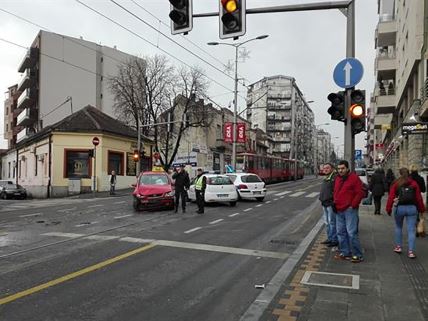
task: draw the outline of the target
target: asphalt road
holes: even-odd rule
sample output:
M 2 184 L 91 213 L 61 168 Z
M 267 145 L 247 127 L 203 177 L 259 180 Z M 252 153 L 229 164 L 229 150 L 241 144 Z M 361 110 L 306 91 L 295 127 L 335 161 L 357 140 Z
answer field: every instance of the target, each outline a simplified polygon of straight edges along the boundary
M 320 180 L 307 179 L 268 186 L 269 193 L 264 202 L 242 201 L 235 208 L 224 205 L 208 205 L 204 215 L 195 215 L 196 205 L 189 203 L 187 213 L 172 214 L 168 211 L 134 213 L 130 196 L 113 197 L 96 199 L 65 199 L 16 202 L 2 201 L 0 211 L 0 320 L 205 320 L 239 320 L 254 302 L 262 290 L 254 285 L 269 286 L 269 282 L 318 221 L 321 215 L 317 200 Z

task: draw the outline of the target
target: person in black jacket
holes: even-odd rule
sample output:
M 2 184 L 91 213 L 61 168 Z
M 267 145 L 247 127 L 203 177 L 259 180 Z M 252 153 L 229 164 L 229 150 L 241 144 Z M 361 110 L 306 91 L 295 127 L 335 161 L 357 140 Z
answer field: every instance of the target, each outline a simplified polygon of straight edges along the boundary
M 186 198 L 187 190 L 189 189 L 190 185 L 190 181 L 188 173 L 184 170 L 184 166 L 179 166 L 181 167 L 178 167 L 176 172 L 172 175 L 172 179 L 175 180 L 175 213 L 179 212 L 178 211 L 179 203 L 181 197 L 182 209 L 183 213 L 187 212 L 186 211 Z
M 333 194 L 334 182 L 336 175 L 333 164 L 327 163 L 323 166 L 323 170 L 325 177 L 322 183 L 319 198 L 320 199 L 324 214 L 324 221 L 326 226 L 327 234 L 327 239 L 320 243 L 325 244 L 329 247 L 333 247 L 338 245 L 338 242 L 336 226 L 336 215 L 334 212 L 332 207 L 333 203 Z
M 411 178 L 416 181 L 420 189 L 421 193 L 425 193 L 426 191 L 426 185 L 424 180 L 423 177 L 418 174 L 418 168 L 416 165 L 412 165 L 410 171 L 411 172 L 410 175 Z
M 378 168 L 372 176 L 370 180 L 369 186 L 369 190 L 371 191 L 373 198 L 375 207 L 375 211 L 374 214 L 377 215 L 381 215 L 381 200 L 384 194 L 385 194 L 386 184 L 385 178 L 383 170 L 384 169 Z

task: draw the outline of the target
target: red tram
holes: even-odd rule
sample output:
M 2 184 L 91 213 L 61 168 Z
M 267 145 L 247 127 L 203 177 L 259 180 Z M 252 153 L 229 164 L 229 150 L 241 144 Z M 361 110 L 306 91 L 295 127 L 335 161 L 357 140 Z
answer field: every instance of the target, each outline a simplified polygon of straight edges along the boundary
M 265 156 L 248 153 L 239 153 L 236 158 L 236 168 L 237 170 L 256 174 L 262 178 L 266 183 L 270 183 L 291 180 L 298 179 L 302 179 L 304 175 L 304 171 L 303 162 L 301 161 L 272 156 Z

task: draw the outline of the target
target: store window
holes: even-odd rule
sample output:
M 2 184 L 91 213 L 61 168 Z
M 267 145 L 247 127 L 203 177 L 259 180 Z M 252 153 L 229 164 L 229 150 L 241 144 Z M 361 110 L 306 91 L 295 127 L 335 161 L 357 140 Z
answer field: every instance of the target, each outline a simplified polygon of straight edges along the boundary
M 91 178 L 91 163 L 88 150 L 65 150 L 65 165 L 64 178 Z
M 113 169 L 116 173 L 116 175 L 124 175 L 124 155 L 122 152 L 118 152 L 108 151 L 108 171 L 109 175 Z

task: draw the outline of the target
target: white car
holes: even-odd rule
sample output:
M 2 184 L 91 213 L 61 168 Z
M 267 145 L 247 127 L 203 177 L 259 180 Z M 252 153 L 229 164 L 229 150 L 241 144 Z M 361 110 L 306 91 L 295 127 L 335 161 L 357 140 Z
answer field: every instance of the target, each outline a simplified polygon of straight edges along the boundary
M 231 179 L 233 181 L 238 193 L 239 198 L 245 199 L 254 198 L 258 201 L 263 201 L 266 195 L 267 191 L 265 187 L 265 183 L 263 181 L 258 175 L 250 173 L 234 173 L 232 174 L 227 174 Z
M 206 178 L 206 188 L 204 196 L 205 203 L 216 202 L 229 202 L 230 206 L 235 206 L 238 199 L 238 195 L 235 187 L 233 183 L 229 177 L 225 175 L 211 174 L 203 174 Z M 192 201 L 196 201 L 195 185 L 196 177 L 191 181 L 191 184 L 188 193 L 189 199 Z

